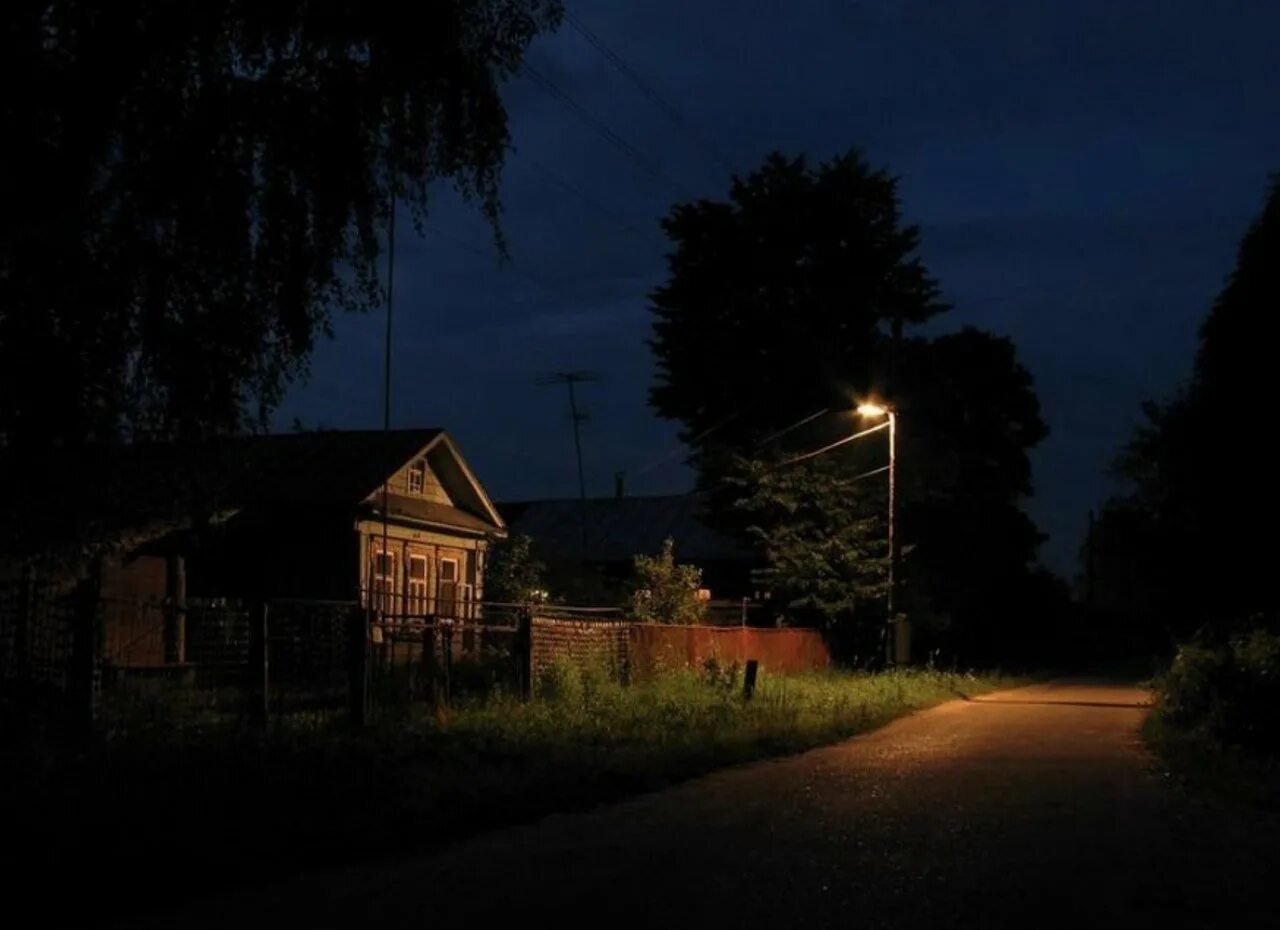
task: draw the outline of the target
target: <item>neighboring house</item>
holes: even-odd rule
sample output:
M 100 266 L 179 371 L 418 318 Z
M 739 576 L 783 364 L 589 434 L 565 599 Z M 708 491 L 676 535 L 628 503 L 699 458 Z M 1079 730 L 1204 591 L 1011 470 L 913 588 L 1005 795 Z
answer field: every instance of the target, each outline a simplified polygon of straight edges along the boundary
M 185 662 L 184 616 L 187 601 L 222 599 L 250 603 L 285 598 L 361 602 L 385 614 L 468 617 L 483 595 L 485 553 L 491 540 L 507 535 L 503 520 L 449 435 L 438 429 L 385 431 L 329 431 L 228 438 L 194 445 L 142 444 L 118 449 L 91 464 L 80 459 L 70 471 L 94 475 L 89 486 L 50 474 L 49 487 L 71 489 L 58 508 L 67 531 L 86 523 L 85 539 L 112 541 L 97 570 L 104 659 L 123 665 L 146 666 Z
M 677 562 L 692 564 L 702 569 L 704 585 L 713 601 L 740 601 L 755 596 L 751 570 L 762 565 L 758 556 L 747 546 L 709 527 L 702 518 L 702 496 L 696 493 L 670 496 L 592 498 L 585 501 L 566 499 L 498 503 L 511 534 L 530 536 L 538 556 L 552 566 L 581 564 L 597 569 L 607 578 L 621 583 L 630 577 L 635 555 L 657 555 L 667 537 L 674 539 Z

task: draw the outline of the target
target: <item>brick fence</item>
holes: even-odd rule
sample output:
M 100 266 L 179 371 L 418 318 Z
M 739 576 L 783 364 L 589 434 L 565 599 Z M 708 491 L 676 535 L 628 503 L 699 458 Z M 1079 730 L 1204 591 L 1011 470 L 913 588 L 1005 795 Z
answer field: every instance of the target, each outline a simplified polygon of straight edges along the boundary
M 580 667 L 604 668 L 612 677 L 621 679 L 628 676 L 630 665 L 629 632 L 633 624 L 620 620 L 559 618 L 538 616 L 532 619 L 530 659 L 531 672 L 535 679 L 553 665 L 562 663 Z
M 724 664 L 743 664 L 750 659 L 758 660 L 762 669 L 787 673 L 820 669 L 831 665 L 831 656 L 821 632 L 815 629 L 688 626 L 640 623 L 618 619 L 572 618 L 538 616 L 532 620 L 530 669 L 535 677 L 557 662 L 580 667 L 604 668 L 614 678 L 645 678 L 674 668 L 699 668 L 711 657 Z

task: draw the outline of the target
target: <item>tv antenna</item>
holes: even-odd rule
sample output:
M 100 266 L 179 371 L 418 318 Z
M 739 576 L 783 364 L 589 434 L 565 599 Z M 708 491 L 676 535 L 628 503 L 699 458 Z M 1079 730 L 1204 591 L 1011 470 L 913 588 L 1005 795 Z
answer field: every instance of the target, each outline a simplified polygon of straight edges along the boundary
M 574 370 L 548 373 L 537 377 L 534 382 L 540 386 L 565 385 L 567 389 L 574 440 L 580 500 L 583 544 L 585 549 L 587 532 L 586 519 L 586 500 L 585 483 L 580 435 L 580 424 L 588 419 L 588 415 L 580 411 L 577 404 L 575 385 L 583 383 L 594 382 L 600 380 L 600 375 L 594 371 Z

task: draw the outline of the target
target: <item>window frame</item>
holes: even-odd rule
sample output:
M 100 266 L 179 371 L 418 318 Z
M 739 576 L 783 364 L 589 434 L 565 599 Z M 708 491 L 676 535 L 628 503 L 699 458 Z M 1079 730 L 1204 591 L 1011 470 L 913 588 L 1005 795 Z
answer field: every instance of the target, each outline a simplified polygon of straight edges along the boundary
M 414 616 L 430 614 L 430 559 L 426 554 L 410 551 L 406 560 L 405 590 L 406 602 L 406 613 Z M 422 564 L 422 576 L 418 578 L 413 577 L 413 568 L 415 561 Z
M 421 496 L 425 494 L 427 464 L 425 458 L 420 458 L 410 464 L 406 478 L 406 489 L 409 494 Z
M 384 615 L 394 615 L 396 602 L 396 589 L 398 560 L 396 550 L 383 546 L 379 540 L 377 547 L 373 549 L 370 561 L 369 588 L 369 605 L 382 611 Z M 379 570 L 383 558 L 389 560 L 388 564 L 389 572 L 384 572 Z

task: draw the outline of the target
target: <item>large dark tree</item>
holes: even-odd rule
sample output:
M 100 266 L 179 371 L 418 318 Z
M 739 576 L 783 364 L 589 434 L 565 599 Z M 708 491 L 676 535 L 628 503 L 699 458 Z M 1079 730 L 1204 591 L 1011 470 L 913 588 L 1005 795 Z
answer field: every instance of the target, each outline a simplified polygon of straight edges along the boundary
M 803 500 L 810 514 L 831 488 L 885 463 L 883 432 L 828 453 L 840 470 L 806 486 L 805 478 L 753 485 L 756 501 L 743 500 L 738 458 L 779 460 L 850 433 L 857 424 L 850 411 L 860 396 L 885 395 L 899 410 L 903 544 L 913 548 L 903 567 L 904 602 L 918 621 L 930 616 L 950 630 L 936 641 L 972 656 L 998 652 L 1015 617 L 1034 628 L 1033 593 L 1044 588 L 1028 582 L 1040 536 L 1019 505 L 1031 490 L 1028 451 L 1046 434 L 1032 384 L 1009 341 L 972 329 L 927 340 L 905 331 L 945 310 L 936 285 L 918 257 L 919 231 L 903 222 L 893 178 L 853 153 L 816 167 L 772 155 L 760 170 L 734 182 L 728 201 L 677 205 L 664 225 L 673 242 L 669 280 L 653 294 L 654 340 L 660 373 L 650 399 L 659 413 L 681 423 L 715 522 L 764 542 L 784 540 L 787 559 L 771 557 L 771 564 L 807 562 L 800 584 L 781 585 L 807 604 L 868 617 L 867 579 L 877 556 L 864 517 L 844 519 L 842 507 L 830 506 L 831 520 L 807 525 L 840 529 L 840 539 L 803 548 L 803 559 L 790 558 L 798 524 L 783 507 Z M 800 428 L 777 434 L 824 407 L 831 412 Z
M 0 449 L 16 453 L 133 434 L 188 435 L 234 430 L 260 420 L 300 372 L 333 311 L 366 309 L 379 298 L 378 262 L 392 192 L 419 221 L 426 214 L 432 182 L 449 181 L 497 224 L 499 173 L 510 138 L 499 85 L 515 71 L 530 40 L 559 21 L 558 0 L 435 0 L 425 3 L 220 0 L 189 4 L 119 0 L 12 0 L 3 13 L 0 62 L 6 94 L 0 124 L 5 151 L 0 180 Z
M 1108 503 L 1085 551 L 1091 554 L 1096 594 L 1100 605 L 1161 635 L 1181 636 L 1205 623 L 1226 625 L 1255 612 L 1277 617 L 1278 600 L 1274 582 L 1274 535 L 1280 522 L 1280 490 L 1270 449 L 1270 426 L 1275 420 L 1275 356 L 1280 339 L 1280 179 L 1275 179 L 1261 213 L 1242 239 L 1236 266 L 1202 326 L 1192 378 L 1172 401 L 1145 406 L 1146 419 L 1121 457 L 1117 469 L 1130 483 L 1131 493 Z
M 848 408 L 852 397 L 871 390 L 877 340 L 943 311 L 936 285 L 917 257 L 918 229 L 903 223 L 894 179 L 853 152 L 814 167 L 802 159 L 771 155 L 759 170 L 733 181 L 728 202 L 701 201 L 676 206 L 662 225 L 674 244 L 668 281 L 652 294 L 658 382 L 651 394 L 652 405 L 662 416 L 679 421 L 696 457 L 745 446 L 821 407 Z
M 1027 581 L 1042 536 L 1021 506 L 1033 490 L 1028 452 L 1048 434 L 1029 372 L 1018 362 L 1013 342 L 969 327 L 958 333 L 912 341 L 903 348 L 900 381 L 902 394 L 900 471 L 904 485 L 903 534 L 917 545 L 904 569 L 917 613 L 940 614 L 951 620 L 947 630 L 936 639 L 961 656 L 993 659 L 1024 658 L 1055 636 L 1036 594 L 1043 589 Z

